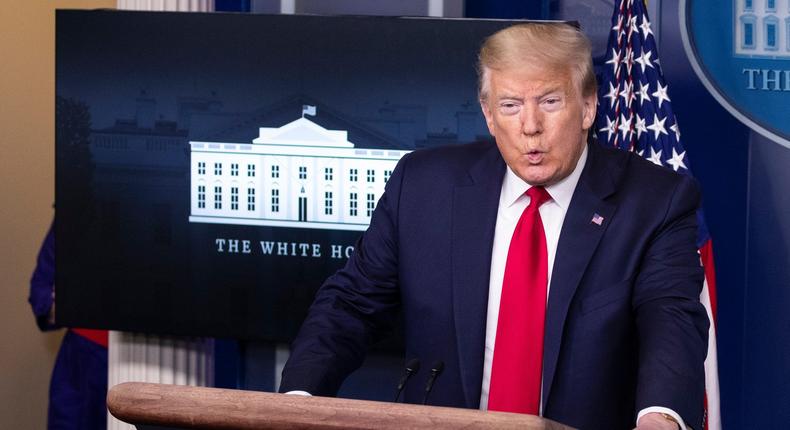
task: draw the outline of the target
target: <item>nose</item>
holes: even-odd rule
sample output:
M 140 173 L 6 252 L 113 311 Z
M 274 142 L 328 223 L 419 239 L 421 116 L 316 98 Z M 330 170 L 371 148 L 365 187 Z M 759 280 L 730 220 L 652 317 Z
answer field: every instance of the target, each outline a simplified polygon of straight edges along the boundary
M 542 131 L 542 123 L 540 113 L 537 106 L 535 106 L 530 103 L 526 103 L 521 110 L 521 121 L 522 133 L 527 136 L 539 135 Z

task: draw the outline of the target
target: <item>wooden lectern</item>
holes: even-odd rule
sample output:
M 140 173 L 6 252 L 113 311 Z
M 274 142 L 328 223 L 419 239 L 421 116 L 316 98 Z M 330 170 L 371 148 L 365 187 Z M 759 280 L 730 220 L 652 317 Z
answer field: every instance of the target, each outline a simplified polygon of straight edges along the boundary
M 452 429 L 535 429 L 562 430 L 571 428 L 536 416 L 453 408 L 320 397 L 311 397 L 237 390 L 129 382 L 114 386 L 109 392 L 107 401 L 110 412 L 118 419 L 133 424 L 188 429 L 231 429 L 236 430 L 259 429 L 429 429 L 433 430 Z

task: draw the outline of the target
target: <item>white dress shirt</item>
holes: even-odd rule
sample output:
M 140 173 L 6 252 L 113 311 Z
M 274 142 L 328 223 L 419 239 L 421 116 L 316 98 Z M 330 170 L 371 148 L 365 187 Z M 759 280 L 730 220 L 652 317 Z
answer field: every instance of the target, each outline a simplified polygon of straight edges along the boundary
M 485 342 L 484 363 L 480 404 L 480 409 L 487 409 L 498 320 L 505 268 L 510 242 L 517 223 L 531 199 L 525 194 L 531 186 L 521 179 L 508 167 L 506 171 L 500 195 L 491 260 Z M 552 199 L 543 204 L 539 209 L 546 239 L 548 263 L 547 301 L 549 296 L 554 262 L 560 234 L 565 217 L 579 179 L 586 163 L 588 150 L 586 145 L 575 168 L 570 175 L 555 184 L 545 187 Z M 652 406 L 639 412 L 637 420 L 650 411 L 669 414 L 678 421 L 682 430 L 687 430 L 678 414 L 667 408 Z M 544 412 L 541 398 L 540 415 Z

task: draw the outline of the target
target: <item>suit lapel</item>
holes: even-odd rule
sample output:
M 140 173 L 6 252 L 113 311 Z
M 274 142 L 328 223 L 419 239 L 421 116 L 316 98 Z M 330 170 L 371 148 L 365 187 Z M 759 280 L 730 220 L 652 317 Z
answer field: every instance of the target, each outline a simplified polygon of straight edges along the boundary
M 467 407 L 477 407 L 479 403 L 483 366 L 490 263 L 500 192 L 506 166 L 494 144 L 489 151 L 470 169 L 468 181 L 456 185 L 453 197 L 452 220 L 452 237 L 453 309 L 462 386 Z
M 603 149 L 595 141 L 589 145 L 588 159 L 575 191 L 563 224 L 557 248 L 549 295 L 544 338 L 543 403 L 545 411 L 551 390 L 561 346 L 565 320 L 571 302 L 582 277 L 603 234 L 616 210 L 616 204 L 603 200 L 615 191 L 615 183 L 613 178 L 617 177 L 618 166 L 607 166 L 604 159 Z M 592 220 L 599 215 L 600 225 Z

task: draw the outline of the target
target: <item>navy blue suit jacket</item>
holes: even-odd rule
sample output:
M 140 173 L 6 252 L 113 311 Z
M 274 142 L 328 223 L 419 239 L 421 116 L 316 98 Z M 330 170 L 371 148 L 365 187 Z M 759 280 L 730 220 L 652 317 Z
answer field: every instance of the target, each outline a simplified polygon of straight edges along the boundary
M 562 227 L 553 270 L 546 319 L 543 382 L 543 416 L 579 428 L 633 428 L 637 411 L 649 406 L 665 406 L 678 412 L 690 427 L 701 428 L 704 390 L 704 360 L 707 348 L 708 317 L 699 301 L 703 275 L 695 245 L 699 193 L 694 180 L 657 166 L 627 152 L 604 148 L 591 142 L 586 162 Z M 292 354 L 283 372 L 281 391 L 305 390 L 317 395 L 334 395 L 345 377 L 361 364 L 367 347 L 401 317 L 403 321 L 407 358 L 418 357 L 425 365 L 405 393 L 406 401 L 419 403 L 429 363 L 442 359 L 446 366 L 431 395 L 431 404 L 471 408 L 480 407 L 490 263 L 500 191 L 506 167 L 495 144 L 490 142 L 416 151 L 404 157 L 395 170 L 374 213 L 370 225 L 344 269 L 331 276 L 320 289 L 292 349 Z M 600 226 L 590 221 L 595 213 L 604 218 Z

